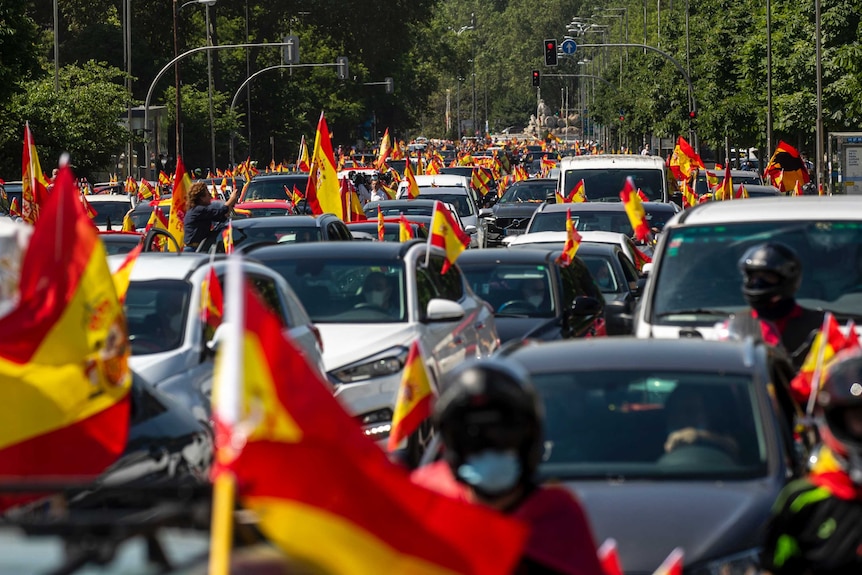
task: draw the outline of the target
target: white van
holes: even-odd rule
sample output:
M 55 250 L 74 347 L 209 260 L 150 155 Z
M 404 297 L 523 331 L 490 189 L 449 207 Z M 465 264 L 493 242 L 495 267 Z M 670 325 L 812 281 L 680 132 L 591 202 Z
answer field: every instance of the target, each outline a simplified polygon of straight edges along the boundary
M 641 189 L 651 202 L 668 202 L 670 197 L 668 176 L 664 160 L 657 156 L 599 154 L 601 155 L 570 156 L 563 158 L 560 163 L 559 185 L 558 189 L 565 195 L 583 178 L 585 185 L 585 192 L 589 201 L 619 201 L 619 194 L 629 176 L 633 178 L 636 187 Z

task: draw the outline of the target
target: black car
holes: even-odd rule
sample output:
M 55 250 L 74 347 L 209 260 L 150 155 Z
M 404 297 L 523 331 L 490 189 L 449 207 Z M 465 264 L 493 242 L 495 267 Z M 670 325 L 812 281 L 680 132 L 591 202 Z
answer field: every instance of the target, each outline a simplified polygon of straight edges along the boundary
M 408 223 L 413 233 L 413 237 L 417 239 L 427 239 L 431 218 L 427 216 L 413 216 L 408 219 Z M 347 226 L 351 233 L 358 232 L 364 232 L 370 234 L 375 240 L 379 238 L 378 231 L 378 223 L 377 218 L 369 218 L 368 220 L 348 223 Z M 396 242 L 400 242 L 400 218 L 391 216 L 389 217 L 384 217 L 384 241 Z
M 343 221 L 333 214 L 324 214 L 317 216 L 296 215 L 292 216 L 275 216 L 232 221 L 233 244 L 236 249 L 244 245 L 249 246 L 253 244 L 300 243 L 326 241 L 352 241 L 352 236 Z M 222 234 L 216 232 L 200 243 L 197 252 L 207 253 L 214 246 L 217 253 L 224 253 L 225 249 Z
M 100 232 L 99 237 L 102 241 L 106 249 L 107 255 L 125 254 L 131 251 L 141 243 L 142 235 L 137 232 L 111 231 Z
M 585 242 L 578 247 L 577 255 L 586 265 L 605 299 L 605 314 L 608 335 L 628 335 L 632 334 L 634 311 L 639 299 L 642 282 L 638 271 L 620 246 L 613 244 L 589 243 Z
M 244 189 L 238 201 L 243 202 L 255 200 L 270 199 L 284 200 L 288 198 L 285 189 L 291 190 L 295 187 L 304 194 L 309 180 L 309 174 L 300 172 L 288 173 L 283 172 L 281 173 L 261 174 L 253 178 Z
M 488 247 L 498 247 L 502 245 L 503 238 L 508 235 L 515 235 L 524 233 L 532 215 L 542 203 L 554 198 L 557 183 L 557 179 L 536 178 L 516 182 L 510 186 L 492 208 L 480 211 L 480 217 L 486 222 L 487 230 L 485 235 Z
M 524 339 L 554 340 L 588 336 L 602 333 L 604 300 L 587 267 L 577 258 L 569 266 L 561 267 L 556 261 L 560 252 L 520 249 L 516 250 L 467 250 L 459 256 L 458 263 L 473 291 L 493 308 L 497 329 L 501 342 Z
M 793 372 L 784 353 L 752 342 L 721 342 L 687 339 L 596 338 L 587 340 L 521 346 L 508 355 L 527 368 L 545 407 L 545 455 L 539 471 L 543 479 L 561 482 L 575 492 L 586 508 L 597 540 L 616 539 L 624 573 L 651 574 L 674 547 L 685 549 L 685 574 L 754 573 L 764 523 L 778 494 L 787 481 L 804 472 L 807 448 L 794 439 L 794 423 L 799 413 L 789 396 L 787 378 Z
M 534 213 L 527 227 L 526 233 L 546 231 L 565 231 L 566 225 L 567 211 L 571 209 L 572 219 L 578 231 L 605 231 L 632 235 L 633 229 L 622 202 L 581 202 L 583 203 L 541 204 Z M 660 232 L 664 226 L 680 209 L 675 203 L 645 202 L 643 204 L 648 225 Z

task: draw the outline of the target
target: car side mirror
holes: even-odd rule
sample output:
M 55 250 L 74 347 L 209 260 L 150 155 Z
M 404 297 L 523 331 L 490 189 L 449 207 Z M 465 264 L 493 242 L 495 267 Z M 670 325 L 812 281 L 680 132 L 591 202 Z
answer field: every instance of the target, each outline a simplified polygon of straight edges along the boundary
M 490 208 L 483 208 L 479 210 L 478 218 L 486 218 L 493 217 L 493 210 Z
M 473 235 L 477 233 L 477 227 L 473 225 L 465 225 L 464 230 L 467 234 L 472 235 Z
M 602 306 L 598 299 L 586 296 L 578 296 L 573 302 L 571 308 L 571 315 L 580 317 L 600 314 Z
M 225 328 L 224 323 L 219 324 L 210 340 L 206 342 L 206 348 L 214 355 L 217 351 L 219 346 L 224 338 Z
M 434 298 L 429 301 L 426 307 L 425 319 L 423 320 L 427 323 L 456 321 L 462 319 L 465 314 L 463 307 L 458 303 L 450 300 L 438 298 Z

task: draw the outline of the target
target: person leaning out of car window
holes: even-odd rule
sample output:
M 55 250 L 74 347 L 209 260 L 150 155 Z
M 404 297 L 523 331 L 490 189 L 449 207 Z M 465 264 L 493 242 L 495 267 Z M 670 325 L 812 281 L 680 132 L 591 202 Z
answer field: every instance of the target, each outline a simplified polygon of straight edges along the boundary
M 235 187 L 227 201 L 223 202 L 214 202 L 208 188 L 204 182 L 197 182 L 190 187 L 187 203 L 187 209 L 184 220 L 185 247 L 184 251 L 194 252 L 200 243 L 207 238 L 216 223 L 222 223 L 226 221 L 239 196 L 239 189 Z
M 537 471 L 544 452 L 543 427 L 543 407 L 531 383 L 529 375 L 521 365 L 505 357 L 475 361 L 449 375 L 449 382 L 434 408 L 433 421 L 441 436 L 444 448 L 442 460 L 415 470 L 411 477 L 413 482 L 445 495 L 495 509 L 528 525 L 530 532 L 524 554 L 515 573 L 519 575 L 604 575 L 598 560 L 594 538 L 584 509 L 571 492 L 561 487 L 539 486 Z

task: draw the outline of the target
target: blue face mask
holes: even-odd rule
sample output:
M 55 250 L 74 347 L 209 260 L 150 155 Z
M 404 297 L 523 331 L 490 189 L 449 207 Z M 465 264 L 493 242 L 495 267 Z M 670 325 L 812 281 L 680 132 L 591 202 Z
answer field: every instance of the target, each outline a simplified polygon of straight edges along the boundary
M 471 455 L 466 459 L 465 463 L 458 468 L 457 475 L 461 480 L 483 492 L 494 495 L 501 494 L 514 488 L 521 476 L 521 464 L 516 451 L 504 451 L 486 450 L 479 453 Z

